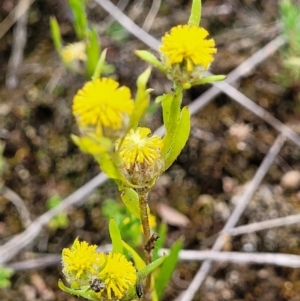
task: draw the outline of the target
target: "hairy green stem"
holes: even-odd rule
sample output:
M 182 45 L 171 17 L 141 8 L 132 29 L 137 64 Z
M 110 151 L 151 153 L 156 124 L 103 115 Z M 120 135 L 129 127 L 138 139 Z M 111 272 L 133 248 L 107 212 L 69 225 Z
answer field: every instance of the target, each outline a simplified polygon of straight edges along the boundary
M 140 213 L 141 221 L 143 229 L 144 240 L 144 246 L 146 245 L 150 238 L 151 232 L 150 234 L 150 229 L 148 211 L 148 197 L 149 189 L 141 189 L 137 191 L 139 195 Z M 151 278 L 151 274 L 147 276 L 146 283 L 143 300 L 146 301 L 150 300 Z M 149 251 L 144 248 L 146 263 L 147 265 L 151 263 L 152 260 L 151 251 Z

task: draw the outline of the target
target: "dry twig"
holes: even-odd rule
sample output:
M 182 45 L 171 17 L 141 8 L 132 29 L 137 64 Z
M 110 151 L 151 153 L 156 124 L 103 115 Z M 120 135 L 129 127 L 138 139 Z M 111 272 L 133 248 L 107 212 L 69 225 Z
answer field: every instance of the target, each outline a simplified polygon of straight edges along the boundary
M 18 85 L 18 76 L 17 72 L 23 60 L 23 54 L 27 39 L 27 27 L 28 13 L 27 9 L 20 17 L 17 21 L 16 27 L 14 28 L 11 55 L 8 64 L 8 70 L 6 76 L 6 86 L 10 89 L 15 89 Z M 19 3 L 20 4 L 23 0 L 20 0 Z
M 1 193 L 3 197 L 10 201 L 12 203 L 13 203 L 19 213 L 20 219 L 24 228 L 28 228 L 31 223 L 30 213 L 27 208 L 24 201 L 23 201 L 21 197 L 12 190 L 5 186 L 2 189 Z

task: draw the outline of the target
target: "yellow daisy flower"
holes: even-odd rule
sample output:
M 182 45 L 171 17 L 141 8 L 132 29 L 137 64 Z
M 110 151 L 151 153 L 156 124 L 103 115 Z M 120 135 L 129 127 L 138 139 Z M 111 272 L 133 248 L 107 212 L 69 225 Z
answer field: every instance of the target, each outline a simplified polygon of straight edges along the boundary
M 148 137 L 151 132 L 150 128 L 143 128 L 141 127 L 136 130 L 131 129 L 124 139 L 124 140 L 119 151 L 120 155 L 125 163 L 127 169 L 130 169 L 134 164 L 139 163 L 145 163 L 151 165 L 160 155 L 160 151 L 163 145 L 162 139 L 158 136 L 154 135 L 152 137 Z
M 131 93 L 129 88 L 124 86 L 120 87 L 118 82 L 109 78 L 101 78 L 86 83 L 82 89 L 78 91 L 73 100 L 73 113 L 77 120 L 79 127 L 84 131 L 94 129 L 95 134 L 113 139 L 119 138 L 126 129 L 127 125 L 134 106 L 134 102 L 131 98 Z
M 62 252 L 62 258 L 63 272 L 67 279 L 69 283 L 73 282 L 75 279 L 84 281 L 85 280 L 90 279 L 91 275 L 95 275 L 97 271 L 97 266 L 103 265 L 103 260 L 96 251 L 97 245 L 90 245 L 84 241 L 80 242 L 77 237 L 71 247 L 72 248 L 64 248 Z
M 151 129 L 140 127 L 135 130 L 131 129 L 125 137 L 121 145 L 119 145 L 120 141 L 117 142 L 116 148 L 124 164 L 123 172 L 129 181 L 133 184 L 142 185 L 146 185 L 154 180 L 160 175 L 163 168 L 163 161 L 161 158 L 161 150 L 163 143 L 161 137 L 154 135 L 150 137 Z
M 205 68 L 209 67 L 213 60 L 213 54 L 216 53 L 215 43 L 213 39 L 206 39 L 209 34 L 204 28 L 194 26 L 184 25 L 180 25 L 172 28 L 170 33 L 165 34 L 162 39 L 162 44 L 159 48 L 163 56 L 166 66 L 168 67 L 174 64 L 183 63 L 185 66 L 188 72 L 191 72 L 195 66 L 201 66 Z
M 61 52 L 61 56 L 64 62 L 69 63 L 76 60 L 84 61 L 87 59 L 86 52 L 86 46 L 85 42 L 81 41 L 82 42 L 78 42 L 70 44 L 69 44 L 63 48 Z
M 119 253 L 109 253 L 107 256 L 107 261 L 105 266 L 98 276 L 105 285 L 105 287 L 101 294 L 102 296 L 106 295 L 108 300 L 110 300 L 114 298 L 121 299 L 128 293 L 130 288 L 136 284 L 137 277 L 137 273 L 131 262 L 127 260 L 123 254 Z

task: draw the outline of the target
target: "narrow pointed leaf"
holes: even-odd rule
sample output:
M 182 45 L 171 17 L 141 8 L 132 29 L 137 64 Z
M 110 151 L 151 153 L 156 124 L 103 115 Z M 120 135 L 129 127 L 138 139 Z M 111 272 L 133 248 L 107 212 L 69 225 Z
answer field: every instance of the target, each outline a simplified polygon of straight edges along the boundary
M 201 0 L 193 0 L 192 5 L 190 17 L 188 23 L 191 26 L 196 26 L 198 27 L 200 23 L 201 19 L 201 13 L 202 7 Z
M 137 50 L 136 49 L 135 54 L 143 60 L 147 62 L 151 65 L 158 69 L 165 74 L 166 74 L 166 69 L 163 63 L 158 60 L 153 54 L 145 50 Z
M 159 273 L 155 278 L 155 284 L 156 292 L 158 296 L 158 299 L 160 299 L 166 287 L 170 281 L 170 280 L 175 269 L 178 261 L 179 253 L 182 248 L 182 240 L 179 240 L 175 242 L 175 243 L 172 247 L 169 254 L 163 263 L 160 268 Z
M 150 89 L 146 89 L 146 86 L 151 73 L 151 68 L 148 68 L 138 77 L 137 82 L 137 92 L 135 100 L 135 105 L 130 120 L 129 129 L 132 128 L 136 129 L 142 117 L 146 111 L 149 105 L 150 99 L 149 100 L 149 95 L 152 90 Z
M 213 83 L 216 82 L 224 80 L 227 77 L 224 75 L 215 75 L 213 76 L 205 77 L 195 81 L 192 84 L 192 86 L 203 84 Z
M 107 50 L 108 49 L 104 49 L 102 52 L 98 61 L 92 77 L 93 81 L 94 80 L 100 77 L 103 70 L 105 66 L 105 61 Z
M 138 271 L 142 270 L 146 265 L 145 261 L 141 258 L 139 254 L 130 246 L 125 242 L 123 241 L 122 240 L 123 246 L 131 255 L 134 261 L 136 267 Z
M 159 100 L 162 104 L 163 122 L 167 130 L 170 128 L 169 123 L 170 116 L 171 112 L 171 105 L 173 100 L 173 96 L 172 93 L 169 93 L 162 95 Z
M 121 235 L 118 228 L 117 224 L 113 218 L 111 218 L 109 224 L 109 230 L 110 236 L 112 243 L 112 251 L 115 253 L 122 253 L 123 255 L 123 247 Z
M 86 53 L 87 57 L 86 68 L 86 75 L 88 79 L 92 78 L 95 72 L 100 55 L 100 46 L 98 37 L 98 33 L 96 28 L 92 28 L 91 30 L 88 30 L 88 39 L 86 43 Z M 98 79 L 100 75 L 99 70 L 101 73 L 101 70 L 102 69 L 98 70 L 99 76 L 97 73 L 96 75 Z M 105 56 L 104 59 L 105 61 Z
M 57 52 L 60 54 L 61 50 L 63 46 L 62 44 L 62 40 L 61 35 L 60 28 L 57 21 L 55 17 L 50 17 L 50 27 L 52 39 Z
M 166 105 L 167 110 L 169 104 L 170 108 L 169 118 L 165 117 L 168 121 L 166 129 L 166 133 L 163 139 L 163 147 L 161 153 L 162 153 L 162 157 L 166 157 L 169 151 L 175 137 L 175 133 L 177 129 L 179 121 L 180 121 L 180 114 L 182 98 L 182 88 L 178 87 L 177 87 L 173 96 L 173 98 L 170 104 L 170 99 Z M 164 112 L 163 115 L 165 114 Z
M 69 5 L 72 11 L 74 18 L 74 24 L 76 35 L 79 40 L 83 40 L 86 36 L 88 28 L 88 23 L 86 14 L 85 9 L 85 1 L 79 0 L 69 0 Z
M 184 107 L 182 110 L 180 119 L 178 125 L 174 134 L 174 137 L 172 143 L 170 143 L 170 147 L 169 151 L 166 155 L 165 160 L 165 170 L 169 168 L 171 165 L 176 159 L 185 145 L 188 139 L 190 131 L 190 115 L 187 107 Z
M 157 269 L 164 261 L 166 257 L 164 256 L 160 258 L 159 258 L 146 266 L 142 270 L 138 271 L 138 279 L 144 280 L 142 279 L 144 279 L 151 273 Z

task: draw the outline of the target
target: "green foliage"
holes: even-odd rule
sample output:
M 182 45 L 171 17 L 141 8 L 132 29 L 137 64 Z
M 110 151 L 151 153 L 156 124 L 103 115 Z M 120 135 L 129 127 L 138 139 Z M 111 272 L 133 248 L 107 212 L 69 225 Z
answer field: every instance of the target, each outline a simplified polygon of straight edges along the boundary
M 53 42 L 57 52 L 60 53 L 63 47 L 61 35 L 60 28 L 56 19 L 57 18 L 51 17 L 50 20 L 50 29 Z
M 281 53 L 282 55 L 282 60 L 284 69 L 283 73 L 279 75 L 279 79 L 283 84 L 288 85 L 295 84 L 300 78 L 300 6 L 294 4 L 289 0 L 282 0 L 280 3 L 280 12 L 281 20 L 283 27 L 283 33 L 287 41 L 287 47 L 285 47 Z
M 94 301 L 99 301 L 99 299 L 96 295 L 94 291 L 90 289 L 90 286 L 81 287 L 81 289 L 73 288 L 75 287 L 70 288 L 64 285 L 64 284 L 60 279 L 57 286 L 63 291 L 73 295 L 80 296 L 86 299 Z
M 136 267 L 138 271 L 142 270 L 146 265 L 145 261 L 141 258 L 141 257 L 130 245 L 123 241 L 123 245 L 124 247 L 132 257 L 134 261 Z
M 182 92 L 182 88 L 178 87 L 175 90 L 174 94 L 170 93 L 166 94 L 163 98 L 160 99 L 162 103 L 163 115 L 164 124 L 166 129 L 166 133 L 163 139 L 164 145 L 163 143 L 162 153 L 165 163 L 165 170 L 168 169 L 178 156 L 185 144 L 189 136 L 190 128 L 190 117 L 189 112 L 187 107 L 184 107 L 181 111 Z
M 155 277 L 155 287 L 158 298 L 159 299 L 160 299 L 164 291 L 171 279 L 173 273 L 176 267 L 178 261 L 179 253 L 182 248 L 182 240 L 177 240 L 179 241 L 175 242 L 173 246 L 171 247 L 170 252 L 162 264 Z
M 138 279 L 143 280 L 150 274 L 156 270 L 158 268 L 159 268 L 166 258 L 166 256 L 164 256 L 162 257 L 157 259 L 144 267 L 142 270 L 138 271 Z
M 77 38 L 77 39 L 85 44 L 85 52 L 86 56 L 85 67 L 85 76 L 89 79 L 96 75 L 99 77 L 101 73 L 106 74 L 112 73 L 115 69 L 114 66 L 103 62 L 103 57 L 100 56 L 101 52 L 101 48 L 96 27 L 89 27 L 88 21 L 85 9 L 87 1 L 83 0 L 69 0 L 69 5 L 73 15 L 73 24 Z M 78 69 L 78 64 L 70 62 L 65 60 L 62 54 L 64 49 L 59 26 L 57 21 L 53 16 L 50 20 L 50 28 L 52 37 L 55 47 L 61 58 L 66 67 L 71 71 L 80 72 Z M 99 62 L 97 61 L 101 61 L 101 68 L 99 68 Z
M 191 26 L 199 26 L 201 20 L 201 16 L 202 6 L 201 0 L 193 0 L 192 5 L 190 17 L 188 23 Z
M 112 247 L 113 245 L 112 251 L 115 253 L 122 253 L 123 255 L 123 251 L 122 240 L 121 235 L 117 225 L 114 219 L 112 218 L 111 217 L 109 224 L 109 230 L 110 236 L 112 243 Z
M 66 214 L 62 212 L 61 212 L 51 219 L 49 223 L 48 224 L 49 227 L 53 229 L 66 229 L 69 225 L 69 220 Z M 48 209 L 51 209 L 59 205 L 62 200 L 60 196 L 56 194 L 53 195 L 53 196 L 49 198 L 46 202 L 46 205 Z
M 74 19 L 74 24 L 75 32 L 79 40 L 82 40 L 86 38 L 88 34 L 88 22 L 85 10 L 85 6 L 87 1 L 81 0 L 69 0 L 69 2 L 68 3 L 71 9 Z
M 103 204 L 101 212 L 103 216 L 109 219 L 114 218 L 122 237 L 129 245 L 133 247 L 137 247 L 141 242 L 141 226 L 140 219 L 136 217 L 132 214 L 128 212 L 124 206 L 111 199 L 106 199 Z
M 138 219 L 140 219 L 139 199 L 139 195 L 138 194 L 134 189 L 126 187 L 120 184 L 119 187 L 120 195 L 122 200 L 128 211 Z
M 136 129 L 140 120 L 144 114 L 148 107 L 150 101 L 149 99 L 149 95 L 152 90 L 150 89 L 146 89 L 146 86 L 151 73 L 151 70 L 152 69 L 148 68 L 138 77 L 137 82 L 137 90 L 134 109 L 131 116 L 129 127 L 130 128 Z
M 86 52 L 87 56 L 86 69 L 86 74 L 87 78 L 91 78 L 94 74 L 98 61 L 98 60 L 102 59 L 100 57 L 101 50 L 100 45 L 98 39 L 98 34 L 97 30 L 94 26 L 91 30 L 87 30 L 87 35 Z M 102 64 L 104 67 L 104 60 Z M 100 71 L 98 77 L 100 77 Z M 105 55 L 104 58 L 105 60 Z
M 0 288 L 9 288 L 11 284 L 10 279 L 14 272 L 12 269 L 3 267 L 4 266 L 0 266 Z

